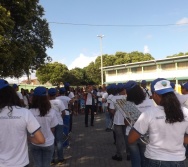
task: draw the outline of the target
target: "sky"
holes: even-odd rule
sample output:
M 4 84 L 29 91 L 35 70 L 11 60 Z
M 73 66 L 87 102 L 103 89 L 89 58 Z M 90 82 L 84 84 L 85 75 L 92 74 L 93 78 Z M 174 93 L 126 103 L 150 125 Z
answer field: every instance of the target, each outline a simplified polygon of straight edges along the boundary
M 77 67 L 83 68 L 96 59 L 96 57 L 102 54 L 115 55 L 116 52 L 125 52 L 129 53 L 135 51 L 146 53 L 150 53 L 155 59 L 163 59 L 170 55 L 176 54 L 180 52 L 188 52 L 188 12 L 187 8 L 188 4 L 188 0 L 110 0 L 39 0 L 39 4 L 44 8 L 45 12 L 43 17 L 48 21 L 53 43 L 53 48 L 47 48 L 47 54 L 52 57 L 53 62 L 59 62 L 65 64 L 70 69 Z M 102 39 L 96 36 L 98 35 L 105 35 Z M 31 74 L 31 78 L 36 78 L 35 74 Z
M 149 53 L 156 59 L 162 59 L 170 55 L 176 54 L 180 52 L 188 52 L 188 12 L 187 8 L 188 4 L 188 0 L 118 0 L 40 0 L 39 4 L 44 8 L 45 12 L 44 18 L 47 19 L 51 33 L 53 42 L 53 48 L 47 48 L 47 54 L 52 57 L 53 62 L 57 61 L 66 65 L 70 69 L 77 67 L 83 68 L 102 54 L 106 54 L 113 55 L 117 52 L 129 52 L 137 51 L 145 53 Z M 105 35 L 102 39 L 96 36 L 98 35 Z

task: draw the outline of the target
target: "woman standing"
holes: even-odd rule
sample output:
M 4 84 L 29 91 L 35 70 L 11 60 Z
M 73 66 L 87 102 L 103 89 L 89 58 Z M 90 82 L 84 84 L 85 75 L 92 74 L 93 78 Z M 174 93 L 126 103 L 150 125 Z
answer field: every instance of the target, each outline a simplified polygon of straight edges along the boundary
M 32 143 L 38 144 L 42 144 L 46 141 L 45 140 L 40 130 L 40 126 L 38 122 L 29 110 L 21 107 L 20 100 L 15 91 L 11 86 L 9 86 L 8 82 L 2 79 L 0 79 L 0 128 L 1 126 L 0 135 L 0 166 L 13 167 L 24 167 L 28 166 L 29 162 L 28 154 L 27 135 L 27 130 L 32 137 L 29 137 Z
M 135 113 L 133 109 L 134 109 L 133 107 L 129 109 L 129 111 L 134 118 L 135 122 L 137 120 L 141 113 L 148 109 L 149 107 L 150 109 L 155 106 L 154 105 L 153 100 L 149 98 L 146 98 L 146 96 L 142 88 L 134 81 L 129 81 L 125 84 L 125 88 L 127 93 L 127 101 L 131 103 L 138 109 L 139 113 L 135 115 L 133 114 Z M 139 139 L 138 140 L 131 144 L 128 144 L 128 146 L 130 153 L 130 157 L 132 165 L 132 167 L 144 167 L 145 157 L 144 158 L 145 147 L 146 147 L 144 143 Z M 130 131 L 131 127 L 127 125 L 126 130 L 126 143 L 127 141 L 127 137 Z
M 44 135 L 45 139 L 46 140 L 44 144 L 36 144 L 32 143 L 31 148 L 31 150 L 34 161 L 36 167 L 50 167 L 50 165 L 52 158 L 54 150 L 54 138 L 53 131 L 55 126 L 58 125 L 58 121 L 56 115 L 55 110 L 51 108 L 51 105 L 48 99 L 45 87 L 39 87 L 35 88 L 32 99 L 32 104 L 31 111 L 41 125 L 41 130 Z
M 145 163 L 145 167 L 164 167 L 168 166 L 173 167 L 185 167 L 184 161 L 185 159 L 185 148 L 183 144 L 184 142 L 185 136 L 188 132 L 188 109 L 181 107 L 180 103 L 177 98 L 168 80 L 162 78 L 158 78 L 151 83 L 151 90 L 153 99 L 156 103 L 158 107 L 154 107 L 143 112 L 135 124 L 129 135 L 128 140 L 129 144 L 134 142 L 148 131 L 149 133 L 149 138 L 150 142 L 146 147 L 145 155 L 146 159 Z

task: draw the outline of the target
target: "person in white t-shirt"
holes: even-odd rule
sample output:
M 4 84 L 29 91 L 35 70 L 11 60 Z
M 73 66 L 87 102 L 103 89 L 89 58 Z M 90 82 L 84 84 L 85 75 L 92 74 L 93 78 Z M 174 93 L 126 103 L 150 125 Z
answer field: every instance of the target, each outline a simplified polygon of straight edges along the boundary
M 85 93 L 86 100 L 85 111 L 85 127 L 88 127 L 88 119 L 89 109 L 91 112 L 91 118 L 90 125 L 93 126 L 94 126 L 94 117 L 95 103 L 96 93 L 93 89 L 93 86 L 92 85 L 88 85 L 86 89 L 87 89 Z
M 141 84 L 141 87 L 145 94 L 146 98 L 152 99 L 152 95 L 151 92 L 147 87 L 147 81 L 146 80 L 142 80 L 140 84 Z
M 45 143 L 43 144 L 36 144 L 32 143 L 31 148 L 31 150 L 34 161 L 35 166 L 40 167 L 50 167 L 50 165 L 54 151 L 54 134 L 53 136 L 54 129 L 58 124 L 58 120 L 56 114 L 56 112 L 53 108 L 52 110 L 50 102 L 48 99 L 46 89 L 45 87 L 39 86 L 34 89 L 34 91 L 32 99 L 32 106 L 30 110 L 38 121 L 41 126 L 41 130 L 45 138 Z
M 118 161 L 122 161 L 122 154 L 125 147 L 125 124 L 124 122 L 125 114 L 119 110 L 120 109 L 116 107 L 117 100 L 120 99 L 126 99 L 126 91 L 123 83 L 122 85 L 121 83 L 116 86 L 116 95 L 112 97 L 109 108 L 111 113 L 114 115 L 113 123 L 114 125 L 114 131 L 116 139 L 116 153 L 113 157 L 112 155 L 112 159 Z
M 43 144 L 45 141 L 44 137 L 40 130 L 40 125 L 36 119 L 28 109 L 24 108 L 21 107 L 20 101 L 14 89 L 10 86 L 9 86 L 8 82 L 2 79 L 0 79 L 0 128 L 1 126 L 0 135 L 0 166 L 3 167 L 25 167 L 29 165 L 28 148 L 27 139 L 29 138 L 30 141 L 36 144 Z M 27 136 L 27 132 L 31 135 L 32 136 Z
M 102 105 L 103 111 L 105 114 L 105 128 L 106 132 L 110 132 L 111 130 L 111 122 L 110 111 L 108 109 L 108 103 L 107 102 L 108 94 L 106 90 L 106 86 L 104 85 L 103 86 L 102 102 Z
M 75 97 L 73 91 L 72 93 L 70 89 L 70 85 L 67 81 L 65 84 L 64 82 L 64 87 L 66 91 L 65 94 L 65 96 L 69 97 L 71 100 L 71 102 L 69 108 L 70 114 L 69 129 L 69 133 L 73 132 L 72 131 L 72 127 L 73 117 L 74 103 L 74 99 Z
M 133 120 L 136 121 L 142 112 L 143 112 L 148 109 L 152 109 L 150 108 L 154 107 L 154 103 L 152 99 L 146 98 L 146 96 L 142 89 L 137 83 L 137 82 L 129 80 L 125 85 L 125 87 L 127 94 L 127 102 L 129 102 L 133 104 L 138 109 L 136 110 L 134 108 L 130 108 L 129 111 L 133 117 L 134 113 L 135 115 L 135 116 Z M 132 144 L 128 144 L 128 147 L 130 152 L 130 156 L 132 167 L 137 167 L 139 166 L 144 167 L 145 158 L 144 155 L 145 149 L 145 145 L 139 138 L 137 141 Z M 127 142 L 127 137 L 130 131 L 131 127 L 129 124 L 126 128 L 126 140 Z M 136 115 L 135 112 L 135 110 L 136 111 Z
M 187 142 L 188 126 L 188 109 L 182 107 L 174 92 L 173 88 L 171 86 L 169 81 L 163 78 L 158 78 L 151 83 L 151 87 L 152 95 L 153 99 L 157 105 L 157 106 L 147 110 L 141 114 L 141 115 L 134 125 L 134 127 L 131 131 L 129 135 L 128 141 L 130 144 L 135 142 L 139 137 L 147 132 L 149 133 L 149 142 L 146 146 L 145 156 L 146 158 L 144 167 L 161 167 L 172 166 L 185 167 L 184 161 L 185 159 L 185 151 L 184 142 Z
M 63 87 L 59 89 L 59 96 L 56 97 L 56 99 L 58 99 L 62 101 L 65 107 L 65 115 L 63 116 L 63 120 L 64 126 L 63 131 L 66 136 L 68 136 L 70 131 L 70 114 L 69 105 L 71 105 L 72 101 L 68 96 L 65 96 L 66 91 L 67 90 Z M 66 140 L 63 145 L 65 148 L 69 147 L 69 140 Z
M 54 88 L 50 88 L 48 91 L 48 95 L 51 105 L 52 108 L 56 111 L 56 115 L 58 120 L 58 124 L 55 128 L 54 132 L 55 142 L 55 146 L 57 146 L 57 155 L 58 165 L 62 165 L 63 161 L 64 163 L 63 146 L 63 117 L 65 114 L 65 108 L 64 104 L 61 100 L 57 99 L 56 100 L 57 90 Z M 55 150 L 54 153 L 53 158 L 51 164 L 54 163 L 55 163 Z

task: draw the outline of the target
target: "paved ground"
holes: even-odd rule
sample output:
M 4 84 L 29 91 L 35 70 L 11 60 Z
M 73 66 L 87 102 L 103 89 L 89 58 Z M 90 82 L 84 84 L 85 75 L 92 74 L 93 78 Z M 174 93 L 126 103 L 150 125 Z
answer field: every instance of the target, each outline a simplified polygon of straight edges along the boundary
M 112 132 L 107 132 L 105 131 L 105 127 L 104 114 L 98 114 L 100 115 L 95 115 L 95 122 L 94 127 L 90 126 L 89 127 L 85 127 L 84 122 L 84 115 L 82 115 L 74 116 L 73 121 L 74 121 L 73 126 L 73 132 L 72 132 L 70 141 L 71 141 L 70 145 L 70 149 L 64 151 L 65 155 L 66 163 L 62 166 L 79 167 L 126 167 L 131 167 L 130 162 L 130 161 L 125 160 L 126 153 L 123 157 L 123 161 L 120 162 L 112 160 L 111 157 L 115 154 L 115 150 L 116 150 L 115 146 L 113 143 L 113 136 Z
M 65 163 L 60 166 L 67 167 L 131 167 L 131 163 L 125 159 L 126 155 L 124 152 L 123 157 L 123 161 L 119 162 L 120 161 L 115 161 L 111 159 L 112 155 L 114 155 L 116 150 L 113 139 L 112 132 L 106 132 L 104 127 L 105 123 L 104 118 L 104 114 L 97 114 L 99 115 L 95 115 L 95 122 L 94 127 L 90 126 L 89 127 L 85 127 L 84 122 L 84 115 L 82 115 L 74 116 L 73 121 L 73 131 L 71 135 L 70 142 L 70 148 L 66 150 L 64 150 L 65 159 L 66 159 Z M 186 160 L 186 166 L 188 167 L 188 160 Z M 29 167 L 33 167 L 32 163 Z M 58 167 L 57 165 L 54 167 Z

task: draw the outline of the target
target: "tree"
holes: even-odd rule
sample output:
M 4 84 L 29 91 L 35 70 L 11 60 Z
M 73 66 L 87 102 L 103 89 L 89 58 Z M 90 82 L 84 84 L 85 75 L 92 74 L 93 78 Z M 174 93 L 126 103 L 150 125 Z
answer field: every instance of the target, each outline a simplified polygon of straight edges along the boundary
M 67 81 L 71 83 L 71 85 L 73 85 L 77 86 L 82 85 L 82 83 L 84 79 L 84 72 L 85 74 L 84 69 L 78 68 L 77 67 L 69 71 L 69 74 L 72 76 L 71 81 Z
M 13 0 L 1 0 L 0 5 L 1 8 L 6 9 L 5 13 L 7 13 L 8 18 L 4 21 L 8 21 L 9 18 L 12 22 L 9 34 L 11 38 L 8 38 L 8 43 L 6 47 L 8 49 L 3 52 L 0 51 L 2 56 L 2 61 L 0 61 L 0 75 L 4 77 L 9 76 L 13 76 L 18 77 L 25 73 L 27 74 L 28 78 L 30 73 L 29 69 L 32 67 L 37 68 L 44 64 L 50 60 L 49 56 L 46 53 L 46 47 L 52 47 L 53 41 L 52 43 L 51 35 L 49 30 L 47 21 L 43 18 L 44 14 L 44 10 L 39 4 L 38 0 L 11 1 Z M 3 38 L 6 38 L 6 33 L 2 33 Z M 0 38 L 0 44 L 2 41 Z
M 188 55 L 188 52 L 185 53 L 181 52 L 180 53 L 169 56 L 167 56 L 167 58 L 180 56 Z
M 69 71 L 66 65 L 56 62 L 52 63 L 49 63 L 45 65 L 40 66 L 37 70 L 36 73 L 36 75 L 39 81 L 43 84 L 48 83 L 46 82 L 50 82 L 53 85 L 60 85 L 60 83 L 62 83 L 66 81 L 67 82 L 66 78 L 65 77 L 69 72 Z
M 103 60 L 103 67 L 108 66 L 118 65 L 123 64 L 131 63 L 143 61 L 153 60 L 154 59 L 149 53 L 145 54 L 144 54 L 141 52 L 136 51 L 134 52 L 129 53 L 123 52 L 116 52 L 116 54 L 114 55 L 108 55 L 106 54 L 102 56 Z M 102 57 L 98 56 L 95 61 L 96 62 L 91 62 L 88 66 L 84 68 L 85 70 L 88 81 L 88 82 L 92 82 L 96 84 L 100 84 L 101 82 L 101 58 Z M 103 78 L 105 79 L 104 75 Z

